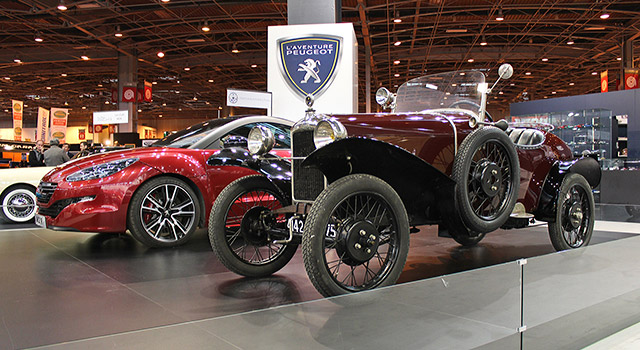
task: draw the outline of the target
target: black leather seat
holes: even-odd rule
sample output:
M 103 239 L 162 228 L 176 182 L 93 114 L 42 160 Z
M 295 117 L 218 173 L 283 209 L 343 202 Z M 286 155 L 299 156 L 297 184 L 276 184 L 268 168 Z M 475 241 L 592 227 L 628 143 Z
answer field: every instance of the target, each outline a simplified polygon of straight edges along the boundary
M 515 144 L 519 146 L 532 147 L 537 147 L 541 145 L 544 141 L 545 137 L 543 132 L 539 130 L 535 129 L 521 128 L 515 128 L 511 129 L 507 129 L 506 133 L 508 134 L 510 138 Z

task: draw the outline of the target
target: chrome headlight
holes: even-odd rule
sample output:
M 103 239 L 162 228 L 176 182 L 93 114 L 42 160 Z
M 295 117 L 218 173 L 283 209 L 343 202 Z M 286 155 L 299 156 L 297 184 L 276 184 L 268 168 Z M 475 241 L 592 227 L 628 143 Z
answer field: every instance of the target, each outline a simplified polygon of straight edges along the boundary
M 270 151 L 274 147 L 275 143 L 275 138 L 272 131 L 268 128 L 264 126 L 259 125 L 252 128 L 248 136 L 248 148 L 249 152 L 253 155 L 262 155 Z
M 331 118 L 331 119 L 324 120 L 318 123 L 314 131 L 314 143 L 317 149 L 318 148 L 322 147 L 334 141 L 346 138 L 347 132 L 344 125 L 335 119 Z
M 129 158 L 127 159 L 121 159 L 97 165 L 91 167 L 85 168 L 72 174 L 66 177 L 66 181 L 70 182 L 79 181 L 84 181 L 103 178 L 114 174 L 124 169 L 139 160 L 136 158 Z

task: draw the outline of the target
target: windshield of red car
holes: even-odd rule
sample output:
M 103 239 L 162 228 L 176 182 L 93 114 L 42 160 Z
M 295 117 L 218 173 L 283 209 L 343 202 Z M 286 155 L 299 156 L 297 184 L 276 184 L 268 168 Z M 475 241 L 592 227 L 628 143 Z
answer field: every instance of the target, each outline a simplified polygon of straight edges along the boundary
M 185 129 L 172 133 L 160 140 L 152 144 L 152 146 L 182 148 L 187 148 L 208 135 L 216 129 L 221 126 L 238 119 L 233 117 L 229 118 L 211 120 L 191 126 Z
M 401 113 L 408 112 L 417 112 L 425 110 L 447 108 L 460 108 L 470 110 L 477 114 L 479 110 L 481 102 L 481 94 L 478 90 L 479 85 L 485 83 L 485 76 L 482 72 L 474 71 L 456 71 L 436 74 L 421 77 L 410 80 L 399 87 L 397 92 L 395 112 Z

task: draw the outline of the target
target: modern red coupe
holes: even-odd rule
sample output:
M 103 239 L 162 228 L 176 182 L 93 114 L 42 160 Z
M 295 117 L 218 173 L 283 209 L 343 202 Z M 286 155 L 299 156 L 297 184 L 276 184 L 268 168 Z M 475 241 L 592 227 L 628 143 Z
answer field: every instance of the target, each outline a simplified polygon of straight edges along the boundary
M 248 116 L 213 120 L 198 124 L 170 135 L 148 147 L 98 154 L 72 161 L 46 174 L 40 183 L 36 194 L 38 206 L 37 225 L 55 230 L 66 230 L 123 233 L 128 229 L 139 242 L 152 247 L 169 247 L 183 244 L 190 239 L 197 226 L 205 226 L 213 202 L 221 190 L 234 180 L 247 175 L 259 173 L 260 169 L 254 170 L 242 167 L 224 167 L 208 161 L 220 148 L 236 146 L 246 147 L 249 131 L 255 126 L 261 125 L 270 128 L 276 137 L 276 155 L 290 156 L 290 129 L 292 122 L 279 118 L 260 116 Z

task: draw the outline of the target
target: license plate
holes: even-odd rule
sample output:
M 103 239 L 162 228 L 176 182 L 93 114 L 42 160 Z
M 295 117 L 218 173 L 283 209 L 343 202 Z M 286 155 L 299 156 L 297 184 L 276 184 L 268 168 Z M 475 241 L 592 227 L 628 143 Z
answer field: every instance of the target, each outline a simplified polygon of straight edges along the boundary
M 45 228 L 46 228 L 46 219 L 44 216 L 37 214 L 35 214 L 35 224 L 40 227 Z
M 287 225 L 293 233 L 302 234 L 304 229 L 304 220 L 301 218 L 296 216 L 292 216 L 288 221 Z
M 288 226 L 294 234 L 302 234 L 304 230 L 305 222 L 301 217 L 295 216 L 288 219 Z M 333 239 L 337 237 L 337 231 L 334 224 L 329 224 L 326 231 L 325 236 Z

